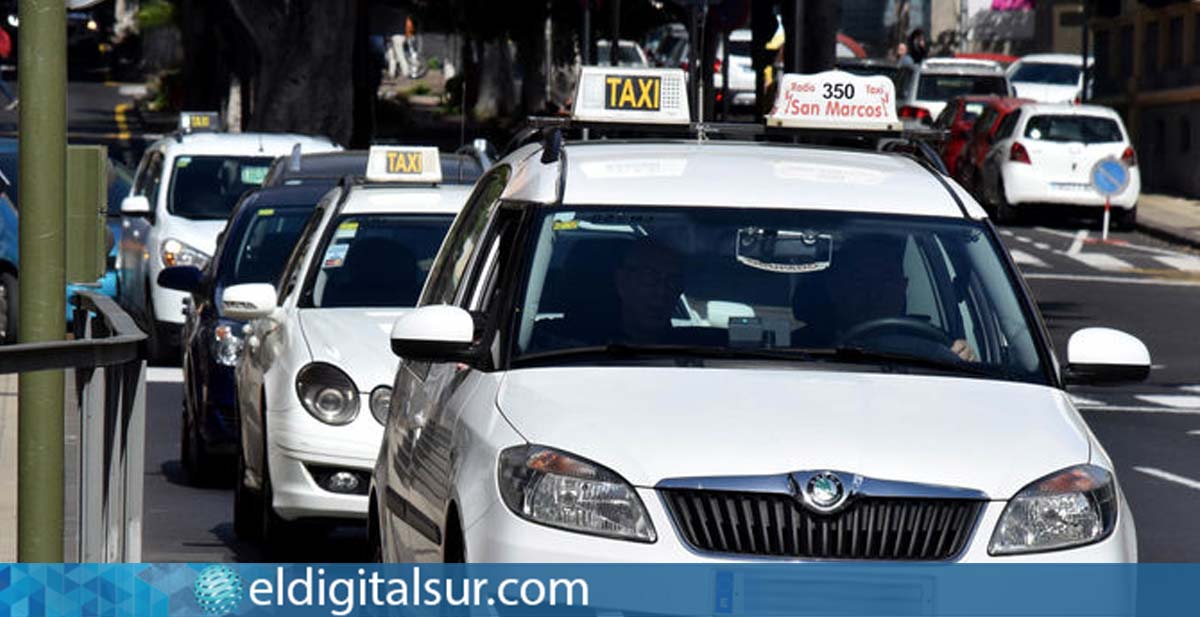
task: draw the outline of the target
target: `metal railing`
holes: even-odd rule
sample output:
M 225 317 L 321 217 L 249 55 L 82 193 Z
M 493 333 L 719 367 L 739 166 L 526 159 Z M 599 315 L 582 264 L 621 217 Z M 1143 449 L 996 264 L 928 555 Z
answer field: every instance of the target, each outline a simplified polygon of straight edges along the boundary
M 0 374 L 59 369 L 73 371 L 74 380 L 69 380 L 63 415 L 69 433 L 78 434 L 77 456 L 69 453 L 63 475 L 75 479 L 66 485 L 66 508 L 72 510 L 74 523 L 63 530 L 66 553 L 83 562 L 137 562 L 141 557 L 146 401 L 146 365 L 141 349 L 146 336 L 112 298 L 91 292 L 81 292 L 74 297 L 74 340 L 42 342 L 0 347 Z

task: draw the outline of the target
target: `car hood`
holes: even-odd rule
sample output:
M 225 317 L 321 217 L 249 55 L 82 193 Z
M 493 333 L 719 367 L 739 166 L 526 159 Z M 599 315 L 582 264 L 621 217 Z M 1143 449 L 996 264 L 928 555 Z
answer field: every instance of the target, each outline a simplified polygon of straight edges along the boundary
M 650 487 L 667 478 L 779 474 L 794 471 L 830 469 L 876 478 L 976 489 L 995 499 L 1007 499 L 1032 481 L 1054 471 L 1090 460 L 1089 434 L 1063 392 L 1050 387 L 971 378 L 821 371 L 643 367 L 577 367 L 515 370 L 504 379 L 496 404 L 515 429 L 532 443 L 558 448 L 606 465 L 637 486 Z
M 379 385 L 393 384 L 398 359 L 390 349 L 390 334 L 393 323 L 408 309 L 372 309 L 340 308 L 336 309 L 300 309 L 299 316 L 301 330 L 307 342 L 313 361 L 327 362 L 340 368 L 351 376 L 358 388 L 366 394 Z
M 1016 96 L 1044 103 L 1069 103 L 1074 101 L 1079 92 L 1079 87 L 1074 85 L 1059 85 L 1028 82 L 1012 82 Z

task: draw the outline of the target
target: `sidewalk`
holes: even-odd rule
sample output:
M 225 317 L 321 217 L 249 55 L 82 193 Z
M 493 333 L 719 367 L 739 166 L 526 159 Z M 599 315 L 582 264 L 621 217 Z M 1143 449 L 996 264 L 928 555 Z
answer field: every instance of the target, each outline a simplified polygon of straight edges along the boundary
M 17 394 L 18 374 L 0 374 L 0 563 L 15 561 L 17 556 L 17 437 L 18 399 Z
M 1156 194 L 1142 194 L 1138 202 L 1138 228 L 1145 233 L 1200 248 L 1200 200 Z

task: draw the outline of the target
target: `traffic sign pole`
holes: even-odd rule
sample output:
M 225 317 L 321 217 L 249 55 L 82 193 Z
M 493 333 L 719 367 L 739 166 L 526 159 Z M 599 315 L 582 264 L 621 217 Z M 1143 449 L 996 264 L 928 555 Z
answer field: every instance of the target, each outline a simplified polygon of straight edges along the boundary
M 1111 157 L 1096 162 L 1093 166 L 1089 175 L 1091 187 L 1105 199 L 1102 220 L 1102 242 L 1108 242 L 1111 213 L 1111 196 L 1122 193 L 1129 185 L 1131 172 L 1122 160 Z
M 1102 241 L 1106 242 L 1108 241 L 1108 237 L 1110 221 L 1110 197 L 1106 196 L 1103 214 L 1103 218 Z

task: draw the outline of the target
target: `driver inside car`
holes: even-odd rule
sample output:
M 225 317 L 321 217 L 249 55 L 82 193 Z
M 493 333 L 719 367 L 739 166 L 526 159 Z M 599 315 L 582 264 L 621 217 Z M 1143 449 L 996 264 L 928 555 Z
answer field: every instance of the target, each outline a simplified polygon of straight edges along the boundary
M 907 296 L 908 280 L 904 273 L 905 238 L 883 234 L 865 234 L 849 237 L 835 254 L 831 269 L 822 273 L 830 312 L 825 318 L 809 317 L 809 326 L 801 330 L 830 328 L 833 340 L 842 346 L 867 331 L 863 326 L 882 320 L 896 318 L 922 321 L 920 317 L 907 315 Z M 979 359 L 965 339 L 955 339 L 949 345 L 950 351 L 964 361 L 975 362 Z M 815 309 L 817 304 L 797 297 L 796 307 L 797 317 L 805 320 L 807 309 Z

